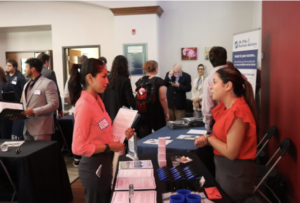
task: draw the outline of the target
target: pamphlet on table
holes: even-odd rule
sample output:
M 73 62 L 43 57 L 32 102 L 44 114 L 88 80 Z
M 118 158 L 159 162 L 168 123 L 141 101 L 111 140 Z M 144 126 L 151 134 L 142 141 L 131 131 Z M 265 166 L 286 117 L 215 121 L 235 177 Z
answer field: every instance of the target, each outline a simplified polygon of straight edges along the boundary
M 200 135 L 205 134 L 208 132 L 205 130 L 194 130 L 192 129 L 190 130 L 186 133 L 191 134 L 197 134 Z
M 181 139 L 190 140 L 194 140 L 200 136 L 190 135 L 181 135 L 176 138 L 177 139 Z
M 119 169 L 148 169 L 153 168 L 153 165 L 151 160 L 141 160 L 137 161 L 120 161 L 119 164 Z
M 151 144 L 158 145 L 159 143 L 158 139 L 150 139 L 142 143 L 147 144 Z M 174 140 L 166 140 L 166 144 L 164 145 L 167 145 L 173 141 Z
M 134 194 L 132 198 L 131 199 L 131 203 L 154 203 L 158 202 L 156 200 L 157 192 L 155 191 L 134 191 Z M 114 192 L 111 203 L 128 203 L 129 199 L 129 192 L 127 191 L 117 191 L 115 192 Z
M 8 141 L 4 142 L 1 146 L 3 145 L 7 145 L 9 147 L 19 147 L 26 141 Z
M 2 102 L 0 102 L 0 113 L 1 113 L 3 109 L 19 110 L 24 110 L 23 105 L 24 104 L 18 103 Z

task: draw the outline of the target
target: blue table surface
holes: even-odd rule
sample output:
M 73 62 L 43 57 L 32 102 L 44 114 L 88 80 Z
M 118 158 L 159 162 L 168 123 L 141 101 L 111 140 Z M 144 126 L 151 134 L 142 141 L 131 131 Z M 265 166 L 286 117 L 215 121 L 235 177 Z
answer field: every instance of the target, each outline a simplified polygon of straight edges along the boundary
M 166 144 L 166 149 L 167 153 L 175 153 L 180 151 L 185 152 L 197 149 L 197 148 L 194 144 L 194 140 L 190 140 L 176 139 L 179 135 L 196 135 L 194 134 L 187 134 L 188 131 L 192 129 L 199 130 L 205 130 L 205 127 L 192 127 L 188 129 L 178 129 L 174 130 L 170 129 L 167 125 L 157 131 L 143 138 L 137 142 L 137 148 L 138 154 L 140 154 L 157 153 L 158 145 L 148 144 L 146 144 L 142 143 L 146 141 L 149 139 L 158 139 L 158 137 L 170 137 L 170 140 L 174 140 L 172 142 L 167 145 Z

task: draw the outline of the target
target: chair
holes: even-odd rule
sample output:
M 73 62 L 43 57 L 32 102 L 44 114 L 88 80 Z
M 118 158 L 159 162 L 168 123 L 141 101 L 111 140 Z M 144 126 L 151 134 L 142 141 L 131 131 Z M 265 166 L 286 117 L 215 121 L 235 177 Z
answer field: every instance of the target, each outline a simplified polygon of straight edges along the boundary
M 265 157 L 265 152 L 263 150 L 275 133 L 276 134 L 278 132 L 276 126 L 273 125 L 268 128 L 267 132 L 258 144 L 257 146 L 256 163 L 260 164 L 264 161 L 261 160 Z
M 55 120 L 55 124 L 56 128 L 54 129 L 57 129 L 60 133 L 61 136 L 63 140 L 63 143 L 61 151 L 64 152 L 62 151 L 67 150 L 69 154 L 72 154 L 71 150 L 70 150 L 66 141 L 65 135 L 64 134 L 58 121 L 57 120 L 56 118 Z
M 13 203 L 15 196 L 16 195 L 18 195 L 15 184 L 14 183 L 12 180 L 10 175 L 1 158 L 0 159 L 0 163 L 2 166 L 9 181 L 9 183 L 12 187 L 14 191 L 11 201 L 11 203 Z M 1 181 L 0 186 L 2 186 L 6 188 L 9 185 L 7 184 L 3 181 Z
M 286 153 L 290 145 L 290 141 L 291 142 L 289 138 L 285 138 L 280 144 L 278 149 L 277 150 L 266 164 L 265 166 L 257 164 L 257 176 L 260 178 L 262 178 L 258 184 L 255 188 L 253 193 L 258 192 L 269 202 L 271 203 L 271 202 L 259 189 L 260 186 L 264 183 L 264 184 L 278 202 L 281 203 L 281 202 L 277 195 L 272 190 L 265 182 L 266 179 L 274 177 L 278 175 L 278 172 L 274 170 L 274 168 Z M 280 154 L 278 158 L 275 162 L 271 167 L 269 165 L 273 160 L 275 157 L 280 151 Z

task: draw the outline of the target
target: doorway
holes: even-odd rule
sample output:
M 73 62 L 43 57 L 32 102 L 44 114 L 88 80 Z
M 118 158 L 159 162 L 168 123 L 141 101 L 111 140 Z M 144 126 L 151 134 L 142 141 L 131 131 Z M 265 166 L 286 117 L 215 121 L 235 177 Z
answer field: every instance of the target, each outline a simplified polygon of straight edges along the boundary
M 73 64 L 78 64 L 78 58 L 82 55 L 84 55 L 88 57 L 89 58 L 96 58 L 96 59 L 100 57 L 100 45 L 89 45 L 85 46 L 72 46 L 62 47 L 63 58 L 63 62 L 64 86 L 65 86 L 68 76 L 69 78 L 70 68 L 71 68 Z

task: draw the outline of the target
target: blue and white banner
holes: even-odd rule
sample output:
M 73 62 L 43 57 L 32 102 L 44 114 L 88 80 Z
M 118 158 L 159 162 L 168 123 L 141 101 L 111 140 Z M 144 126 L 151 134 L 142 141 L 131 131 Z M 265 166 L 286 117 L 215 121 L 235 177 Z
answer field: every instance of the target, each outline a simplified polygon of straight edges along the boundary
M 257 70 L 258 49 L 259 45 L 259 39 L 260 29 L 252 31 L 233 35 L 233 57 L 232 61 L 235 67 L 239 69 L 241 73 L 245 75 L 246 76 L 248 81 L 252 86 L 255 95 L 256 84 Z

